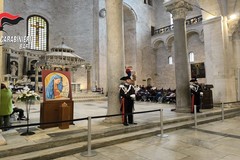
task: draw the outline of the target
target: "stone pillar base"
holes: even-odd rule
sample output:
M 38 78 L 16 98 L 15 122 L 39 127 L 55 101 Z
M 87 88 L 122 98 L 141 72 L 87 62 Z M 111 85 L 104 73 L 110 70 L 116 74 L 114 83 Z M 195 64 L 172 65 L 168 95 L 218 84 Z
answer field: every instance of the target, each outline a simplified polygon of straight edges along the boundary
M 176 112 L 183 113 L 191 113 L 191 109 L 190 106 L 188 107 L 176 107 Z
M 121 117 L 120 116 L 118 117 L 107 117 L 102 121 L 105 123 L 115 124 L 119 124 L 122 123 Z

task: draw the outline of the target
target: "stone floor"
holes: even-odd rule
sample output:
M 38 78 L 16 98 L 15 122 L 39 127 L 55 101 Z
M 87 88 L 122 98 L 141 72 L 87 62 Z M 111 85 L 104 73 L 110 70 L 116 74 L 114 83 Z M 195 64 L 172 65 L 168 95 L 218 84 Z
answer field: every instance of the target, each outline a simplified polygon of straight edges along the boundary
M 168 137 L 162 138 L 155 136 L 136 140 L 125 143 L 114 145 L 107 147 L 96 149 L 97 155 L 92 157 L 85 157 L 80 154 L 82 153 L 60 158 L 57 160 L 78 160 L 76 159 L 85 160 L 116 160 L 120 159 L 147 160 L 207 160 L 205 159 L 213 160 L 234 160 L 240 159 L 240 154 L 239 150 L 240 142 L 240 122 L 239 124 L 240 117 L 236 117 L 231 119 L 226 119 L 223 121 L 219 121 L 202 125 L 198 125 L 198 129 L 183 129 L 168 133 Z M 87 129 L 87 121 L 78 121 L 67 130 L 62 130 L 57 127 L 43 130 L 36 127 L 34 128 L 31 127 L 36 134 L 31 136 L 20 136 L 19 132 L 23 131 L 25 129 L 21 127 L 21 131 L 13 129 L 5 132 L 0 133 L 7 141 L 7 145 L 0 146 L 0 151 L 6 149 L 22 145 L 23 142 L 31 144 L 36 143 L 43 138 L 52 138 L 47 135 L 55 133 L 79 129 Z M 74 119 L 81 118 L 106 115 L 107 111 L 107 101 L 95 101 L 91 102 L 78 102 L 74 103 Z M 153 110 L 163 108 L 163 119 L 168 119 L 192 115 L 190 113 L 178 113 L 170 110 L 175 108 L 175 104 L 163 104 L 147 102 L 135 102 L 135 112 Z M 160 121 L 160 112 L 149 112 L 151 113 L 139 114 L 134 115 L 134 118 L 137 123 L 142 123 L 150 121 Z M 40 115 L 40 104 L 35 104 L 31 106 L 30 115 L 30 123 L 38 123 Z M 108 126 L 103 124 L 104 118 L 92 119 L 92 126 L 93 130 L 101 129 Z M 15 121 L 12 125 L 26 124 L 26 121 Z M 17 102 L 17 106 L 25 109 L 25 105 Z M 210 111 L 221 110 L 218 106 L 210 110 Z M 229 104 L 225 107 L 232 107 L 231 105 L 240 105 L 238 104 Z M 201 112 L 209 112 L 210 109 L 206 109 Z
M 92 151 L 92 153 L 96 152 L 96 156 L 88 157 L 82 156 L 81 153 L 55 159 L 58 160 L 124 160 L 182 160 L 240 160 L 240 154 L 239 150 L 240 144 L 240 116 L 229 119 L 226 119 L 223 121 L 214 122 L 197 126 L 199 127 L 196 129 L 191 128 L 178 130 L 164 135 L 168 137 L 162 138 L 155 136 L 136 140 L 128 142 L 97 149 Z

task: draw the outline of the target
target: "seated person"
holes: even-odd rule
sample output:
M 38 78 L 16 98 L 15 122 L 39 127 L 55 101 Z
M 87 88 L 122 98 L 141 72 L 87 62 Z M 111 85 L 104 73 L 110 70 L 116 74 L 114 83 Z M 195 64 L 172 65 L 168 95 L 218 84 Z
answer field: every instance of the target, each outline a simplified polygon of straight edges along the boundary
M 163 103 L 175 103 L 176 97 L 175 91 L 168 91 L 168 92 L 164 97 L 163 95 L 162 102 Z
M 176 101 L 176 96 L 175 92 L 171 92 L 173 93 L 170 93 L 170 95 L 166 96 L 168 103 L 175 103 Z
M 24 110 L 15 106 L 15 102 L 14 101 L 12 102 L 13 106 L 13 111 L 11 115 L 10 116 L 14 114 L 14 113 L 18 113 L 18 117 L 17 120 L 26 120 L 26 117 L 24 115 Z
M 155 97 L 155 101 L 157 102 L 160 102 L 162 97 L 162 93 L 160 91 L 158 92 L 157 93 Z

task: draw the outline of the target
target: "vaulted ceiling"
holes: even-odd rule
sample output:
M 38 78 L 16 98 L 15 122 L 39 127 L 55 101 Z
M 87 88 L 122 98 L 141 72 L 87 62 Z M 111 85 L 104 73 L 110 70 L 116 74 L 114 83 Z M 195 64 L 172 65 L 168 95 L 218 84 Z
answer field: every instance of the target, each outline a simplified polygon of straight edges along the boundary
M 219 6 L 221 10 L 222 15 L 225 16 L 229 16 L 233 14 L 238 14 L 239 17 L 240 9 L 240 1 L 238 0 L 218 0 Z

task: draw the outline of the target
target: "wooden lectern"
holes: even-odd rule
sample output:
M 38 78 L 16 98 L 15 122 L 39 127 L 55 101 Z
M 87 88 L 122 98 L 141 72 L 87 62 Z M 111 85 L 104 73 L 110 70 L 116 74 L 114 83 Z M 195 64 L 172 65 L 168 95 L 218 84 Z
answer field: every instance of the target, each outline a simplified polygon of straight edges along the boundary
M 69 123 L 67 122 L 59 122 L 59 121 L 72 120 L 73 120 L 74 106 L 74 104 L 72 100 L 72 96 L 70 72 L 64 71 L 63 71 L 42 70 L 43 86 L 43 102 L 41 103 L 40 110 L 40 123 L 49 123 L 51 124 L 40 124 L 40 128 L 44 129 L 45 128 L 55 127 L 59 126 L 59 128 L 64 129 L 68 128 Z M 73 121 L 71 121 L 70 124 L 73 124 Z M 58 122 L 60 123 L 51 123 L 52 122 Z
M 69 117 L 69 120 L 73 120 L 74 106 L 73 101 L 71 100 L 58 100 L 56 101 L 46 101 L 42 103 L 41 102 L 40 115 L 40 123 L 59 122 L 57 121 L 67 120 Z M 42 124 L 41 123 L 40 128 L 44 129 L 46 128 L 62 126 L 62 124 L 60 123 L 53 123 L 51 124 Z M 62 104 L 65 103 L 66 103 L 69 108 L 66 112 L 66 109 L 62 109 Z M 70 122 L 70 124 L 73 124 L 73 122 Z M 64 112 L 61 112 L 62 111 Z

